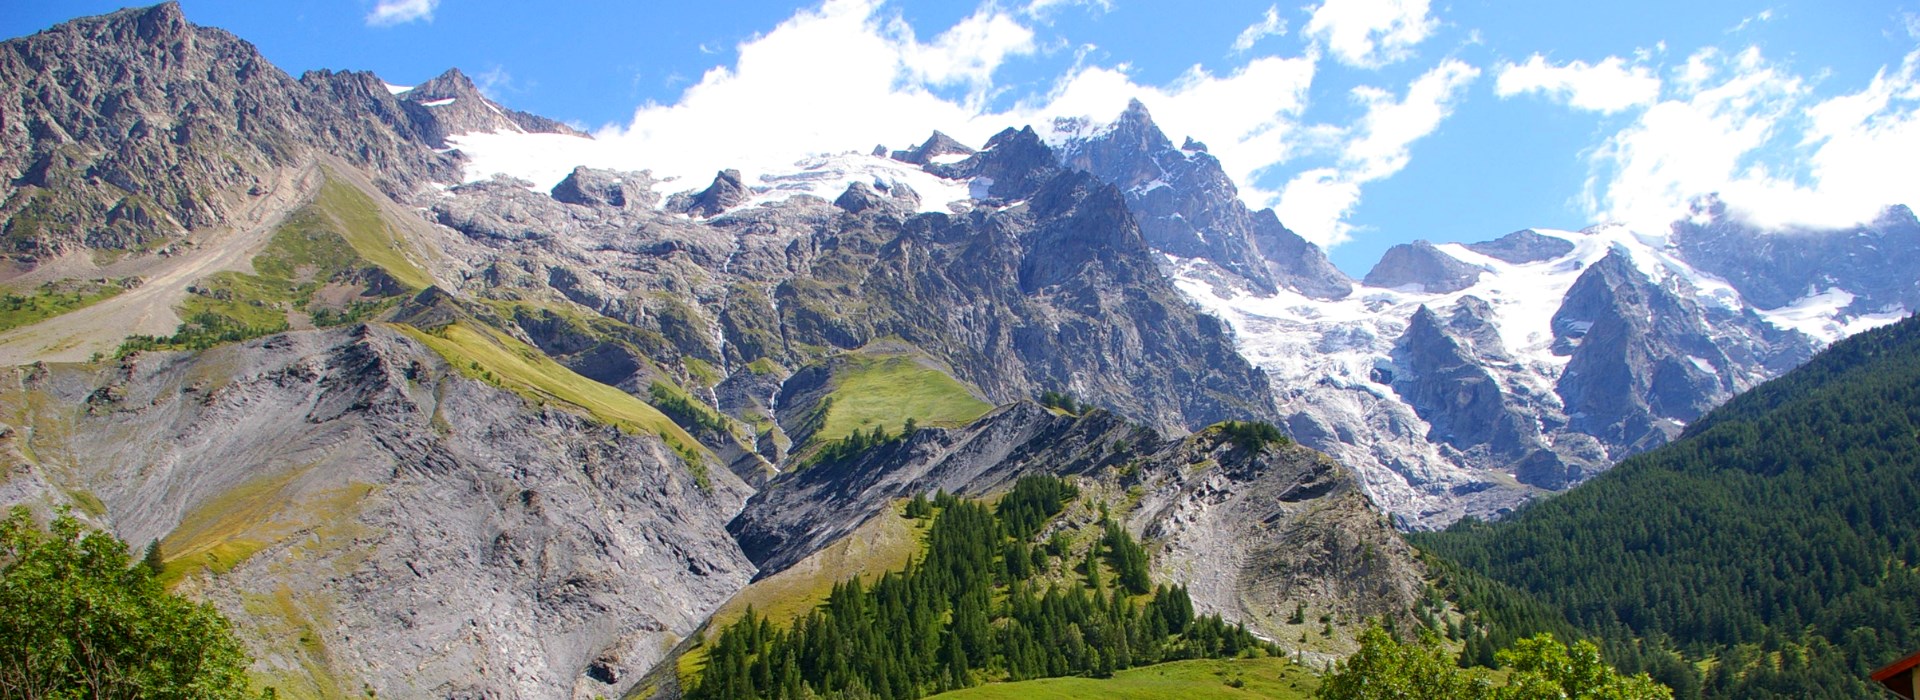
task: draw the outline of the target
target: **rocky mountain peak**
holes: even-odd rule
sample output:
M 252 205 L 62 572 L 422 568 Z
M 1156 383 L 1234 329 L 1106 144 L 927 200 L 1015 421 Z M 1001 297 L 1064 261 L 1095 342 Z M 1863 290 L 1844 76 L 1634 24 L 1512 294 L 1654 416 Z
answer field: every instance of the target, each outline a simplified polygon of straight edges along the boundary
M 1417 240 L 1410 244 L 1400 244 L 1388 249 L 1363 280 L 1366 284 L 1377 287 L 1435 293 L 1450 293 L 1464 289 L 1476 283 L 1483 271 L 1448 255 L 1425 240 Z
M 1127 107 L 1113 124 L 1110 132 L 1113 142 L 1132 144 L 1141 152 L 1149 153 L 1171 149 L 1173 144 L 1153 120 L 1145 104 L 1136 98 L 1130 100 Z
M 1469 250 L 1513 264 L 1522 264 L 1553 259 L 1574 251 L 1574 244 L 1564 239 L 1541 234 L 1531 229 L 1525 229 L 1508 234 L 1492 241 L 1467 244 Z
M 1704 198 L 1694 203 L 1695 215 L 1672 225 L 1672 242 L 1694 266 L 1728 281 L 1747 300 L 1760 308 L 1775 309 L 1794 304 L 1806 297 L 1828 294 L 1842 307 L 1842 317 L 1850 318 L 1899 308 L 1910 312 L 1920 308 L 1920 280 L 1916 280 L 1910 265 L 1888 265 L 1885 261 L 1920 259 L 1920 222 L 1906 205 L 1885 208 L 1870 222 L 1832 229 L 1767 230 L 1749 223 L 1739 212 L 1729 210 L 1718 198 Z
M 660 198 L 652 189 L 654 181 L 649 172 L 620 172 L 582 167 L 577 167 L 551 189 L 550 194 L 556 201 L 587 206 L 604 206 L 616 208 L 639 207 L 652 207 Z
M 928 171 L 950 179 L 983 178 L 991 197 L 1009 200 L 1027 198 L 1059 170 L 1054 152 L 1031 127 L 1016 129 L 1008 127 L 990 138 L 985 148 L 966 160 L 956 164 L 926 166 Z
M 184 37 L 192 33 L 193 27 L 188 22 L 184 12 L 177 1 L 170 0 L 147 8 L 126 10 L 135 20 L 139 35 L 146 40 L 159 42 L 163 37 Z
M 927 165 L 941 155 L 972 155 L 977 151 L 940 131 L 936 130 L 925 142 L 911 149 L 892 152 L 891 157 L 896 160 L 919 165 Z
M 470 133 L 524 132 L 529 133 L 555 133 L 586 137 L 587 135 L 557 121 L 524 112 L 504 108 L 488 98 L 470 78 L 457 68 L 451 68 L 442 74 L 408 90 L 399 96 L 411 116 L 421 125 L 423 135 L 438 148 L 448 147 L 447 137 Z
M 408 93 L 408 98 L 419 101 L 428 101 L 447 98 L 478 98 L 483 96 L 476 84 L 458 68 L 454 67 L 431 79 L 413 87 Z
M 1085 170 L 1121 189 L 1140 224 L 1144 238 L 1154 249 L 1180 257 L 1204 259 L 1232 273 L 1257 290 L 1267 294 L 1284 287 L 1315 297 L 1328 298 L 1343 296 L 1352 288 L 1347 278 L 1326 261 L 1324 253 L 1283 226 L 1269 213 L 1263 217 L 1244 206 L 1236 186 L 1215 158 L 1190 138 L 1178 149 L 1155 123 L 1143 102 L 1135 99 L 1107 129 L 1060 143 L 1060 163 L 1067 168 Z
M 735 168 L 718 171 L 708 187 L 697 192 L 681 192 L 669 197 L 665 206 L 668 210 L 681 212 L 700 217 L 716 216 L 747 200 L 750 194 L 743 182 L 741 172 Z

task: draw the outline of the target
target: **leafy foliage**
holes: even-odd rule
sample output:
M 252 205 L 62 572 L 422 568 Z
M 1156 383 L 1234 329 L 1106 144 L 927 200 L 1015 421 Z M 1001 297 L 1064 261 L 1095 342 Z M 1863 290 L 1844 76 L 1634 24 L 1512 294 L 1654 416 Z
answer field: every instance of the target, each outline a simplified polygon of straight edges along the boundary
M 1563 698 L 1585 698 L 1595 700 L 1660 700 L 1673 697 L 1670 691 L 1644 675 L 1622 676 L 1602 661 L 1598 647 L 1584 640 L 1569 648 L 1546 633 L 1519 641 L 1513 649 L 1498 652 L 1501 663 L 1512 669 L 1501 683 L 1484 670 L 1456 668 L 1437 636 L 1424 629 L 1418 641 L 1404 643 L 1376 625 L 1362 633 L 1360 651 L 1340 663 L 1323 681 L 1315 696 L 1323 700 L 1381 700 L 1407 698 L 1430 700 L 1559 700 Z
M 1579 628 L 1600 638 L 1609 658 L 1626 670 L 1647 670 L 1683 697 L 1868 697 L 1865 673 L 1920 646 L 1920 480 L 1920 319 L 1911 319 L 1840 342 L 1802 368 L 1742 395 L 1691 426 L 1680 440 L 1630 460 L 1586 484 L 1497 524 L 1462 522 L 1445 533 L 1415 535 L 1417 546 L 1560 610 Z M 1705 675 L 1692 662 L 1713 660 Z
M 25 507 L 15 507 L 0 524 L 0 635 L 0 696 L 15 698 L 249 698 L 245 669 L 251 662 L 222 616 L 210 607 L 168 595 L 154 580 L 152 567 L 133 562 L 126 545 L 107 533 L 87 528 L 65 513 L 55 518 L 47 529 L 39 526 Z
M 75 280 L 56 283 L 47 283 L 25 295 L 9 291 L 0 296 L 0 331 L 34 323 L 84 307 L 115 296 L 130 285 L 127 280 L 83 282 Z
M 1078 489 L 1060 478 L 1046 475 L 1028 475 L 1017 480 L 1012 490 L 998 502 L 995 509 L 997 518 L 1005 525 L 1007 535 L 1018 540 L 1029 539 L 1039 532 L 1044 525 L 1064 510 L 1066 505 L 1078 496 Z
M 731 426 L 724 417 L 712 409 L 696 401 L 683 390 L 666 383 L 656 381 L 649 386 L 650 404 L 687 429 L 702 429 L 710 433 L 725 434 L 730 432 Z
M 1260 449 L 1269 444 L 1289 445 L 1292 440 L 1270 423 L 1255 421 L 1225 421 L 1215 426 L 1225 438 L 1234 442 L 1245 450 L 1251 451 Z
M 1116 571 L 1116 583 L 1123 589 L 1135 595 L 1144 594 L 1150 589 L 1147 556 L 1143 547 L 1135 541 L 1127 530 L 1116 522 L 1107 521 L 1103 541 L 1109 565 Z
M 1059 391 L 1047 390 L 1040 395 L 1039 402 L 1044 406 L 1057 409 L 1073 415 L 1082 415 L 1096 408 L 1094 405 L 1080 402 L 1071 395 Z
M 856 430 L 846 437 L 824 443 L 808 458 L 801 464 L 800 469 L 819 464 L 836 464 L 853 458 L 869 450 L 895 444 L 904 440 L 909 434 L 903 433 L 896 435 L 888 434 L 884 426 L 876 426 L 870 431 Z
M 856 578 L 836 586 L 825 604 L 785 631 L 752 611 L 719 634 L 708 651 L 706 666 L 688 692 L 688 698 L 795 698 L 817 696 L 913 698 L 985 682 L 1075 675 L 1108 676 L 1117 670 L 1174 659 L 1223 658 L 1274 650 L 1216 616 L 1196 618 L 1185 589 L 1161 587 L 1142 605 L 1117 590 L 1107 595 L 1096 587 L 1051 585 L 1043 592 L 1029 582 L 1038 569 L 1019 570 L 1011 561 L 1032 561 L 1032 553 L 1009 557 L 1010 546 L 1028 543 L 1008 537 L 1008 525 L 984 505 L 942 494 L 931 504 L 939 510 L 929 530 L 926 556 L 900 573 L 888 572 L 867 588 Z M 1045 505 L 1037 495 L 1059 494 L 1059 487 L 1031 480 L 1021 500 Z M 1002 512 L 1014 518 L 1031 511 L 1023 506 Z

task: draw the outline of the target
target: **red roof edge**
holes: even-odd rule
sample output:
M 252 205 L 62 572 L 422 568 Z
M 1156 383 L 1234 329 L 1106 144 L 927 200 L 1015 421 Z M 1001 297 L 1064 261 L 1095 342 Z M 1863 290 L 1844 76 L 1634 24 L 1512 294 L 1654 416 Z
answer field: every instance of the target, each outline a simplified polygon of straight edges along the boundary
M 1920 665 L 1920 652 L 1917 652 L 1873 672 L 1869 677 L 1876 682 L 1883 682 L 1908 670 Z

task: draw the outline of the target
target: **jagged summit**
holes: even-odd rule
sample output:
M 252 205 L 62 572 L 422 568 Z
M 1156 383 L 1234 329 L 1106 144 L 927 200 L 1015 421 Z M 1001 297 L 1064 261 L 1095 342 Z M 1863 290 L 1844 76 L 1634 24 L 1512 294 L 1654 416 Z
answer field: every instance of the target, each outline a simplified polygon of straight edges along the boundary
M 506 109 L 486 97 L 472 80 L 456 67 L 397 95 L 407 106 L 410 114 L 424 126 L 423 134 L 438 147 L 446 147 L 448 137 L 462 134 L 508 132 L 561 134 L 586 138 L 592 138 L 558 121 L 519 111 Z
M 1370 286 L 1392 289 L 1401 289 L 1419 292 L 1450 293 L 1471 287 L 1479 278 L 1483 270 L 1460 261 L 1437 249 L 1429 241 L 1417 240 L 1412 243 L 1396 245 L 1388 249 L 1364 278 L 1364 283 Z
M 1108 126 L 1070 135 L 1057 144 L 1064 167 L 1086 170 L 1122 189 L 1139 219 L 1145 239 L 1156 249 L 1178 257 L 1207 260 L 1243 280 L 1255 290 L 1268 293 L 1284 288 L 1318 298 L 1341 298 L 1351 289 L 1351 282 L 1326 259 L 1323 251 L 1282 225 L 1271 210 L 1252 211 L 1239 199 L 1239 190 L 1205 147 L 1193 148 L 1190 139 L 1178 149 L 1153 121 L 1145 104 L 1136 99 Z
M 909 150 L 895 151 L 890 155 L 893 159 L 918 165 L 926 165 L 939 162 L 954 162 L 974 154 L 976 150 L 936 129 L 925 142 Z

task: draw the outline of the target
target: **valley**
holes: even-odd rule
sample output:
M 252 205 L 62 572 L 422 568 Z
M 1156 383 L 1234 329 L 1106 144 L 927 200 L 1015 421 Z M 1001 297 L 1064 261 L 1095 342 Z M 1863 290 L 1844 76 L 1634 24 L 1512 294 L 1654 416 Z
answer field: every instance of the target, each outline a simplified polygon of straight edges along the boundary
M 700 183 L 664 176 L 577 126 L 507 107 L 501 94 L 457 69 L 408 88 L 366 72 L 284 72 L 238 35 L 191 23 L 178 3 L 76 19 L 3 43 L 0 93 L 0 258 L 0 503 L 46 521 L 63 512 L 153 558 L 152 585 L 223 614 L 249 657 L 248 684 L 286 698 L 905 697 L 1330 698 L 1321 681 L 1371 655 L 1380 629 L 1486 668 L 1537 632 L 1597 642 L 1609 666 L 1658 681 L 1680 698 L 1863 696 L 1875 660 L 1920 646 L 1913 588 L 1914 309 L 1920 308 L 1920 219 L 1896 202 L 1854 227 L 1770 234 L 1711 196 L 1664 231 L 1609 224 L 1394 246 L 1359 280 L 1249 197 L 1205 144 L 1163 130 L 1139 98 L 1104 122 L 1071 117 L 1007 124 L 976 145 L 934 130 L 922 143 L 818 154 L 790 164 L 713 162 Z

